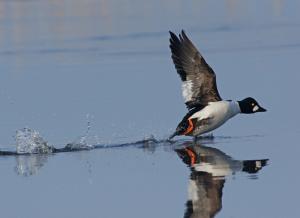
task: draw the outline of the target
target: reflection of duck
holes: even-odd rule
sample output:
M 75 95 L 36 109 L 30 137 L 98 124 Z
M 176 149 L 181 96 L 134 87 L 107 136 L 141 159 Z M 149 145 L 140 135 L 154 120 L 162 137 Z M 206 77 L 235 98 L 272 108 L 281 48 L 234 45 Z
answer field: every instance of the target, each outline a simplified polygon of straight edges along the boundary
M 226 177 L 239 171 L 243 171 L 252 174 L 256 173 L 267 164 L 267 159 L 255 160 L 247 160 L 243 161 L 235 160 L 218 149 L 204 146 L 196 145 L 192 143 L 187 143 L 185 148 L 175 150 L 183 161 L 185 163 L 190 167 L 191 171 L 188 190 L 188 198 L 186 206 L 185 218 L 212 218 L 222 209 L 222 192 Z

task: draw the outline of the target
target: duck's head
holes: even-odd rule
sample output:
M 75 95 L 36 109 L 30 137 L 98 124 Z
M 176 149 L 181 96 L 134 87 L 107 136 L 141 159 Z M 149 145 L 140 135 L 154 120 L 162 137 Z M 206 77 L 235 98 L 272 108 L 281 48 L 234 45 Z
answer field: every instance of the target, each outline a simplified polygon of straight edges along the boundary
M 249 97 L 237 102 L 239 105 L 241 112 L 241 113 L 248 114 L 259 112 L 266 112 L 267 110 L 260 106 L 256 100 L 253 98 Z

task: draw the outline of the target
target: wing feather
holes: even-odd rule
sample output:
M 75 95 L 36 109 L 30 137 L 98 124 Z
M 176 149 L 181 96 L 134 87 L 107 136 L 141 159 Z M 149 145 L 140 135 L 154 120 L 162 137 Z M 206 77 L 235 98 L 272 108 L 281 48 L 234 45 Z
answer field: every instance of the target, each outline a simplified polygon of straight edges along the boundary
M 217 89 L 216 78 L 215 74 L 211 67 L 207 64 L 205 60 L 197 49 L 191 41 L 187 36 L 183 30 L 182 31 L 178 38 L 174 33 L 170 32 L 170 47 L 172 54 L 172 58 L 176 69 L 182 81 L 182 93 L 186 104 L 189 110 L 190 109 L 197 106 L 206 105 L 210 102 L 218 101 L 222 100 Z

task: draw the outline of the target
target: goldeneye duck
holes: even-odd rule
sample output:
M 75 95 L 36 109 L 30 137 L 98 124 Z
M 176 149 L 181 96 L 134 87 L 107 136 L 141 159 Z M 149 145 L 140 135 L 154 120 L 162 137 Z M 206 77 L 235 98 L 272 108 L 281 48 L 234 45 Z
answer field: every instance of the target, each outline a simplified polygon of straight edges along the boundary
M 177 135 L 194 136 L 196 137 L 200 135 L 211 131 L 219 127 L 232 117 L 240 113 L 249 114 L 266 111 L 267 110 L 260 106 L 254 98 L 248 97 L 240 101 L 222 100 L 217 88 L 216 76 L 212 68 L 208 65 L 203 57 L 188 37 L 182 29 L 182 31 L 178 38 L 174 33 L 170 31 L 170 47 L 172 54 L 172 59 L 176 69 L 182 81 L 182 94 L 189 112 L 184 116 L 182 120 L 178 125 L 175 132 L 168 138 L 171 139 Z

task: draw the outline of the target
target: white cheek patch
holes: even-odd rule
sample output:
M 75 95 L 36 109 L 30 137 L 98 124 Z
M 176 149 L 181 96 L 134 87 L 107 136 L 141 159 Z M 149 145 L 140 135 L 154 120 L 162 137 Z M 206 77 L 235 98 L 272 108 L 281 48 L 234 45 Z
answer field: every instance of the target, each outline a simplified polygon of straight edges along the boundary
M 259 107 L 256 105 L 257 106 L 253 107 L 253 112 L 257 112 L 255 111 L 259 110 Z
M 256 168 L 260 168 L 258 169 L 262 168 L 262 166 L 261 161 L 257 161 L 255 162 Z
M 182 94 L 185 101 L 186 102 L 190 101 L 192 98 L 192 93 L 193 95 L 192 90 L 192 81 L 188 80 L 190 81 L 184 81 L 182 84 Z

